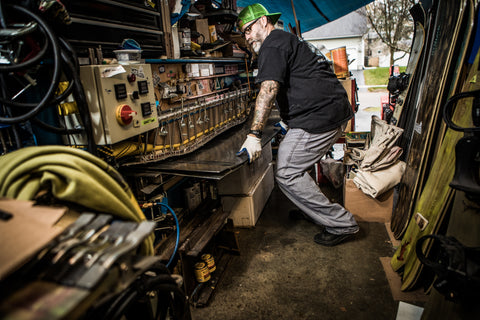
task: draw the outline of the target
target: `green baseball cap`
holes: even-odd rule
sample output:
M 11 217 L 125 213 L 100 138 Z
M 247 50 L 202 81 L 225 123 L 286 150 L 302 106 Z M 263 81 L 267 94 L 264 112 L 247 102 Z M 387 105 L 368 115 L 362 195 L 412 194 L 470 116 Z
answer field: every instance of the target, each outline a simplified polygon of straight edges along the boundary
M 248 6 L 243 9 L 240 13 L 238 17 L 238 26 L 241 30 L 244 25 L 250 22 L 263 16 L 271 17 L 270 18 L 273 24 L 275 24 L 281 15 L 281 13 L 269 13 L 265 7 L 259 3 L 255 3 Z

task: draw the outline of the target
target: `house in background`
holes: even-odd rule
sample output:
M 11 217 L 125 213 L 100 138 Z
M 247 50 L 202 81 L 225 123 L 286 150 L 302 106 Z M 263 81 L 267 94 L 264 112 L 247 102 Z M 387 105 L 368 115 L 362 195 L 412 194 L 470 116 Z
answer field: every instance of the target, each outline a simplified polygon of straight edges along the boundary
M 349 65 L 349 70 L 362 70 L 365 66 L 364 62 L 365 58 L 365 35 L 369 32 L 368 28 L 367 19 L 364 13 L 365 8 L 362 8 L 322 26 L 302 34 L 303 38 L 314 45 L 324 53 L 327 51 L 345 46 Z
M 388 47 L 382 42 L 380 38 L 375 31 L 371 28 L 364 36 L 365 46 L 365 67 L 390 67 L 390 51 Z M 409 54 L 405 54 L 405 52 L 398 51 L 394 53 L 395 60 L 394 64 L 400 66 L 405 66 L 408 64 Z M 409 39 L 404 41 L 403 45 L 408 48 L 411 44 L 411 39 Z
M 349 70 L 361 70 L 367 67 L 389 67 L 390 59 L 390 54 L 388 48 L 380 39 L 368 22 L 365 12 L 365 8 L 361 8 L 351 13 L 315 29 L 309 31 L 302 34 L 303 38 L 314 45 L 324 53 L 331 50 L 345 46 L 349 65 Z M 395 62 L 396 65 L 403 66 L 407 65 L 409 55 L 402 52 L 395 53 L 396 58 L 403 56 L 403 58 Z

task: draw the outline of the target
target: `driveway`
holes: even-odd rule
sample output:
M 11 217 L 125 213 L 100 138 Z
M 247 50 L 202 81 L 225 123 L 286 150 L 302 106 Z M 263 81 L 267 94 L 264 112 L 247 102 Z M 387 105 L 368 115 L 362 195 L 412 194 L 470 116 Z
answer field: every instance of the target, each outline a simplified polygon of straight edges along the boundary
M 379 90 L 372 92 L 368 91 L 368 86 L 365 85 L 365 81 L 363 75 L 363 70 L 351 70 L 352 76 L 356 79 L 358 88 L 359 88 L 358 93 L 359 107 L 357 112 L 355 115 L 355 131 L 371 131 L 371 117 L 374 115 L 381 117 L 381 96 L 388 96 L 388 92 L 386 88 L 383 90 Z

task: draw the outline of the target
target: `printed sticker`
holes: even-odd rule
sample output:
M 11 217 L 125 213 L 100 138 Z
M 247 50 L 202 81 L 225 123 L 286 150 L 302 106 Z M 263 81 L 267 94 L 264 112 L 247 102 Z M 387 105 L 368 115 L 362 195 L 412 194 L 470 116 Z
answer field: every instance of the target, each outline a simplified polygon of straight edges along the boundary
M 414 131 L 421 135 L 422 131 L 422 122 L 418 123 L 415 123 L 414 127 Z
M 118 74 L 124 73 L 127 71 L 122 67 L 124 66 L 118 65 L 120 66 L 110 67 L 106 67 L 101 69 L 101 78 L 109 78 L 114 76 Z

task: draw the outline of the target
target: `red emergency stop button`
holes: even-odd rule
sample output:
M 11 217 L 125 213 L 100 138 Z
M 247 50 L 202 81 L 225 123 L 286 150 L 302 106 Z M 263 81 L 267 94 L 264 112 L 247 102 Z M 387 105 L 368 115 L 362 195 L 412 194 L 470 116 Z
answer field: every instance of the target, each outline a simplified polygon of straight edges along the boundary
M 117 107 L 116 113 L 116 117 L 119 124 L 125 126 L 131 123 L 133 119 L 133 117 L 137 115 L 137 112 L 131 109 L 132 108 L 128 105 L 121 105 Z

